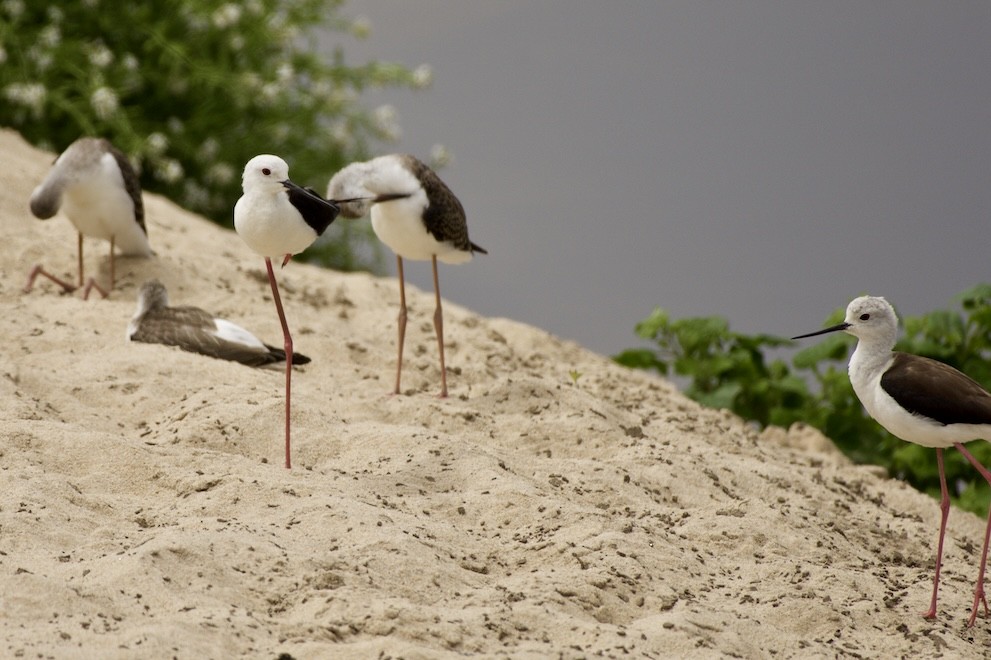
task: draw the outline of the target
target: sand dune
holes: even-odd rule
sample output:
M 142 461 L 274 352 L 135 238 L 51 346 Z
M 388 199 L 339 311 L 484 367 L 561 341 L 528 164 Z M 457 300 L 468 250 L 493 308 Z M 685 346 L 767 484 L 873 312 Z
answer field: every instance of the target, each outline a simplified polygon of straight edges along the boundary
M 291 263 L 279 278 L 297 349 L 314 359 L 294 377 L 294 470 L 282 469 L 282 377 L 279 370 L 253 369 L 160 346 L 128 343 L 123 336 L 140 283 L 155 276 L 168 286 L 174 304 L 196 305 L 236 322 L 272 344 L 282 342 L 262 264 L 236 236 L 154 195 L 145 195 L 150 239 L 157 257 L 118 260 L 118 288 L 109 299 L 83 301 L 41 281 L 31 295 L 19 291 L 29 268 L 40 261 L 60 275 L 74 273 L 76 235 L 64 216 L 37 222 L 26 209 L 28 196 L 53 159 L 7 130 L 0 134 L 5 163 L 0 207 L 5 239 L 2 244 L 0 395 L 0 655 L 7 657 L 107 658 L 456 657 L 465 654 L 522 657 L 900 657 L 981 657 L 991 652 L 991 618 L 966 629 L 984 524 L 958 510 L 950 518 L 938 622 L 918 616 L 928 606 L 938 514 L 937 503 L 871 468 L 852 466 L 812 430 L 773 430 L 760 436 L 731 414 L 701 409 L 662 380 L 631 371 L 538 329 L 446 304 L 450 398 L 440 401 L 430 293 L 411 292 L 404 396 L 388 396 L 394 373 L 396 281 Z M 87 242 L 87 268 L 107 276 L 106 244 Z

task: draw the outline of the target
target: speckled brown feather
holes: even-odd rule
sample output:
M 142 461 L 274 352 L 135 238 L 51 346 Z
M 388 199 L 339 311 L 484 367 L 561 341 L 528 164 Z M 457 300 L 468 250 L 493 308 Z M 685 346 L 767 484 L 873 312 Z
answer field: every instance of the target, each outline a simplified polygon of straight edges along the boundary
M 487 254 L 486 250 L 471 242 L 468 235 L 466 216 L 462 205 L 454 194 L 433 170 L 412 155 L 406 154 L 401 156 L 403 163 L 419 180 L 429 200 L 429 205 L 423 214 L 423 220 L 428 232 L 437 240 L 451 242 L 458 250 Z

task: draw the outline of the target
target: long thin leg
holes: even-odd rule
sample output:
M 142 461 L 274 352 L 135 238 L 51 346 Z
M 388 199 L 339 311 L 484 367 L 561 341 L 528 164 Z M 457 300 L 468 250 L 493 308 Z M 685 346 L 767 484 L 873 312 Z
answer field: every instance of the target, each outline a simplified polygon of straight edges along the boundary
M 104 299 L 108 297 L 109 291 L 113 290 L 115 281 L 115 266 L 114 255 L 115 241 L 113 236 L 111 236 L 110 243 L 110 264 L 111 280 L 109 289 L 105 290 L 98 285 L 95 278 L 91 277 L 87 282 L 83 292 L 83 299 L 87 300 L 92 289 L 96 289 Z M 80 256 L 82 253 L 82 234 L 80 234 Z M 82 261 L 80 258 L 80 275 L 82 278 Z
M 83 247 L 83 234 L 78 231 L 78 246 L 77 250 L 78 260 L 78 287 L 82 287 L 84 283 L 84 270 Z
M 403 259 L 397 255 L 397 271 L 400 288 L 400 308 L 398 316 L 398 350 L 397 367 L 394 394 L 400 394 L 400 387 L 405 333 L 407 321 L 407 311 L 404 282 Z
M 35 281 L 38 276 L 42 276 L 63 288 L 63 293 L 70 293 L 76 290 L 77 287 L 67 282 L 56 277 L 45 271 L 42 265 L 38 264 L 31 269 L 26 283 L 23 289 L 23 293 L 29 293 L 32 289 Z
M 62 288 L 64 293 L 69 293 L 74 291 L 83 285 L 83 237 L 82 233 L 77 232 L 77 237 L 78 285 L 74 286 L 65 281 L 54 276 L 47 272 L 41 264 L 35 265 L 29 273 L 27 281 L 23 289 L 23 293 L 28 293 L 32 290 L 34 283 L 38 276 L 42 276 L 48 279 Z
M 941 498 L 940 502 L 941 518 L 937 549 L 934 583 L 930 609 L 922 615 L 928 619 L 936 619 L 937 598 L 943 547 L 946 526 L 950 508 L 950 500 L 946 483 L 943 458 L 943 448 L 937 448 L 936 453 L 941 489 Z
M 433 320 L 439 348 L 441 377 L 442 381 L 442 386 L 440 398 L 444 398 L 448 396 L 446 377 L 443 331 L 443 316 L 441 298 L 439 291 L 439 283 L 436 254 L 432 256 L 433 277 L 435 292 L 436 306 Z
M 284 313 L 271 259 L 266 256 L 265 260 L 274 300 L 284 335 L 284 348 L 286 356 L 286 381 L 285 390 L 286 394 L 285 411 L 285 469 L 291 469 L 290 419 L 291 405 L 291 382 L 293 347 L 292 340 Z
M 111 235 L 110 244 L 110 285 L 109 290 L 113 290 L 115 287 L 115 237 Z
M 984 605 L 985 614 L 989 612 L 984 589 L 984 580 L 989 544 L 991 537 L 991 509 L 989 513 L 985 534 L 978 577 L 975 589 L 974 601 L 971 615 L 968 621 L 968 627 L 972 627 L 975 622 L 980 604 Z M 987 481 L 991 486 L 991 473 L 975 458 L 969 453 L 960 442 L 953 445 L 959 450 Z

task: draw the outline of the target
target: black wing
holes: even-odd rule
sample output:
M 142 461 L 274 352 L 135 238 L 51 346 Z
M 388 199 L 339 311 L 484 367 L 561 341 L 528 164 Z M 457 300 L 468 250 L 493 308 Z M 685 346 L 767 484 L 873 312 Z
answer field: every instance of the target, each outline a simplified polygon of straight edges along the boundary
M 286 187 L 290 203 L 298 210 L 307 224 L 320 236 L 337 217 L 340 212 L 339 206 L 325 199 L 312 189 L 299 186 L 287 180 L 282 183 Z
M 882 376 L 880 383 L 883 390 L 909 412 L 926 417 L 944 425 L 957 423 L 968 424 L 991 424 L 991 395 L 980 384 L 956 369 L 942 362 L 919 356 L 896 352 L 891 366 Z

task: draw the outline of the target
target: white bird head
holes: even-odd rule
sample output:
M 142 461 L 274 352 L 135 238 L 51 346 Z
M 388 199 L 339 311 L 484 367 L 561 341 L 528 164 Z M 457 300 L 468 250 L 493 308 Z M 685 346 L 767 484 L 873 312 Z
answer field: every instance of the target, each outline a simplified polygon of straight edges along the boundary
M 889 349 L 893 347 L 896 339 L 898 322 L 895 311 L 888 301 L 882 297 L 866 296 L 861 296 L 850 302 L 846 309 L 845 320 L 841 323 L 819 331 L 793 337 L 797 339 L 814 336 L 837 331 L 842 331 L 852 335 L 863 341 L 879 346 L 884 345 Z
M 256 156 L 249 160 L 245 166 L 242 177 L 242 186 L 244 193 L 269 191 L 276 193 L 285 190 L 282 182 L 288 180 L 288 164 L 280 157 L 268 153 Z
M 337 172 L 329 181 L 327 193 L 327 198 L 333 200 L 356 199 L 360 200 L 342 203 L 338 202 L 342 218 L 359 218 L 368 214 L 371 207 L 374 195 L 366 186 L 366 181 L 371 172 L 371 164 L 364 162 L 357 162 L 349 165 Z

